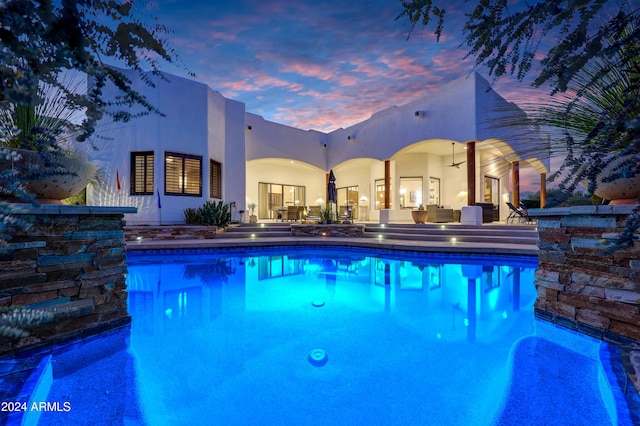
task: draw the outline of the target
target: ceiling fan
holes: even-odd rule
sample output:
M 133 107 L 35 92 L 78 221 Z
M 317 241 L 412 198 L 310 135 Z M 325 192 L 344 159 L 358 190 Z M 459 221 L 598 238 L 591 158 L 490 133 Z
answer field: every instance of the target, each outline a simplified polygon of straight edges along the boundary
M 455 143 L 452 143 L 452 163 L 447 167 L 454 167 L 459 168 L 460 165 L 466 162 L 466 160 L 464 161 L 459 162 L 455 162 Z

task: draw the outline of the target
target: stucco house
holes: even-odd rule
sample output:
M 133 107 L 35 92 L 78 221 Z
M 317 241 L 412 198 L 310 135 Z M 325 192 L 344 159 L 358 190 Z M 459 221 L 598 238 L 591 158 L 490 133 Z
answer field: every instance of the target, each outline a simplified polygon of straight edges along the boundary
M 165 116 L 148 115 L 124 124 L 103 123 L 99 129 L 101 140 L 92 159 L 100 165 L 103 183 L 90 185 L 87 204 L 113 206 L 136 206 L 139 213 L 126 217 L 128 224 L 183 224 L 183 212 L 188 207 L 197 208 L 210 199 L 232 203 L 232 220 L 247 221 L 247 204 L 255 202 L 259 221 L 275 220 L 282 209 L 290 205 L 326 206 L 328 174 L 333 169 L 338 190 L 338 207 L 349 209 L 356 220 L 390 222 L 411 220 L 410 211 L 421 204 L 444 206 L 453 209 L 482 202 L 493 203 L 501 221 L 509 215 L 505 201 L 518 200 L 520 167 L 530 167 L 540 174 L 542 186 L 548 169 L 548 142 L 534 129 L 524 137 L 498 125 L 501 114 L 524 114 L 517 106 L 501 98 L 480 75 L 475 73 L 443 85 L 435 94 L 377 112 L 363 122 L 327 133 L 299 129 L 266 120 L 261 116 L 247 112 L 244 104 L 227 98 L 200 82 L 167 74 L 167 81 L 158 80 L 154 89 L 139 82 L 137 87 Z

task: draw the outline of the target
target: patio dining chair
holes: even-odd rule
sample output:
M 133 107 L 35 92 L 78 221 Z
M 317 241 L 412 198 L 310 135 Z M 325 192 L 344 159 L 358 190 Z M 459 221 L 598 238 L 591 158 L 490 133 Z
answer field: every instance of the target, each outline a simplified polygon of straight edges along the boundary
M 283 220 L 292 221 L 290 220 L 296 221 L 300 219 L 300 213 L 301 211 L 298 206 L 287 206 L 286 215 L 287 216 L 283 218 Z
M 309 211 L 307 217 L 308 220 L 316 221 L 320 221 L 321 207 L 321 206 L 317 205 L 319 206 L 309 206 Z

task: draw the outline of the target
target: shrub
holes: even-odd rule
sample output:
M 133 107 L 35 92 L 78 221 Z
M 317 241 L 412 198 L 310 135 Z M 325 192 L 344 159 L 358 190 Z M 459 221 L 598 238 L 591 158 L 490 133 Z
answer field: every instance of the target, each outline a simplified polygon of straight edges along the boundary
M 200 223 L 200 218 L 198 210 L 197 210 L 193 208 L 188 208 L 184 210 L 184 219 L 186 224 L 189 225 L 199 225 Z
M 231 213 L 228 204 L 225 204 L 221 201 L 207 201 L 198 211 L 199 220 L 201 225 L 221 227 L 227 227 L 231 222 Z
M 328 224 L 333 223 L 335 220 L 335 215 L 332 210 L 333 209 L 327 208 L 321 208 L 320 211 L 320 218 L 319 222 L 322 223 L 326 222 Z

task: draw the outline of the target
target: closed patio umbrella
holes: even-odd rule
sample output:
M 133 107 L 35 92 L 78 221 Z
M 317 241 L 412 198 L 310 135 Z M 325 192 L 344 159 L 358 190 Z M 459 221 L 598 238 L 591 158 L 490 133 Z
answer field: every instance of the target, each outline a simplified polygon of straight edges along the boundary
M 327 189 L 327 203 L 337 203 L 337 191 L 335 183 L 335 177 L 332 170 L 330 170 L 329 181 Z M 330 205 L 329 208 L 331 209 Z

